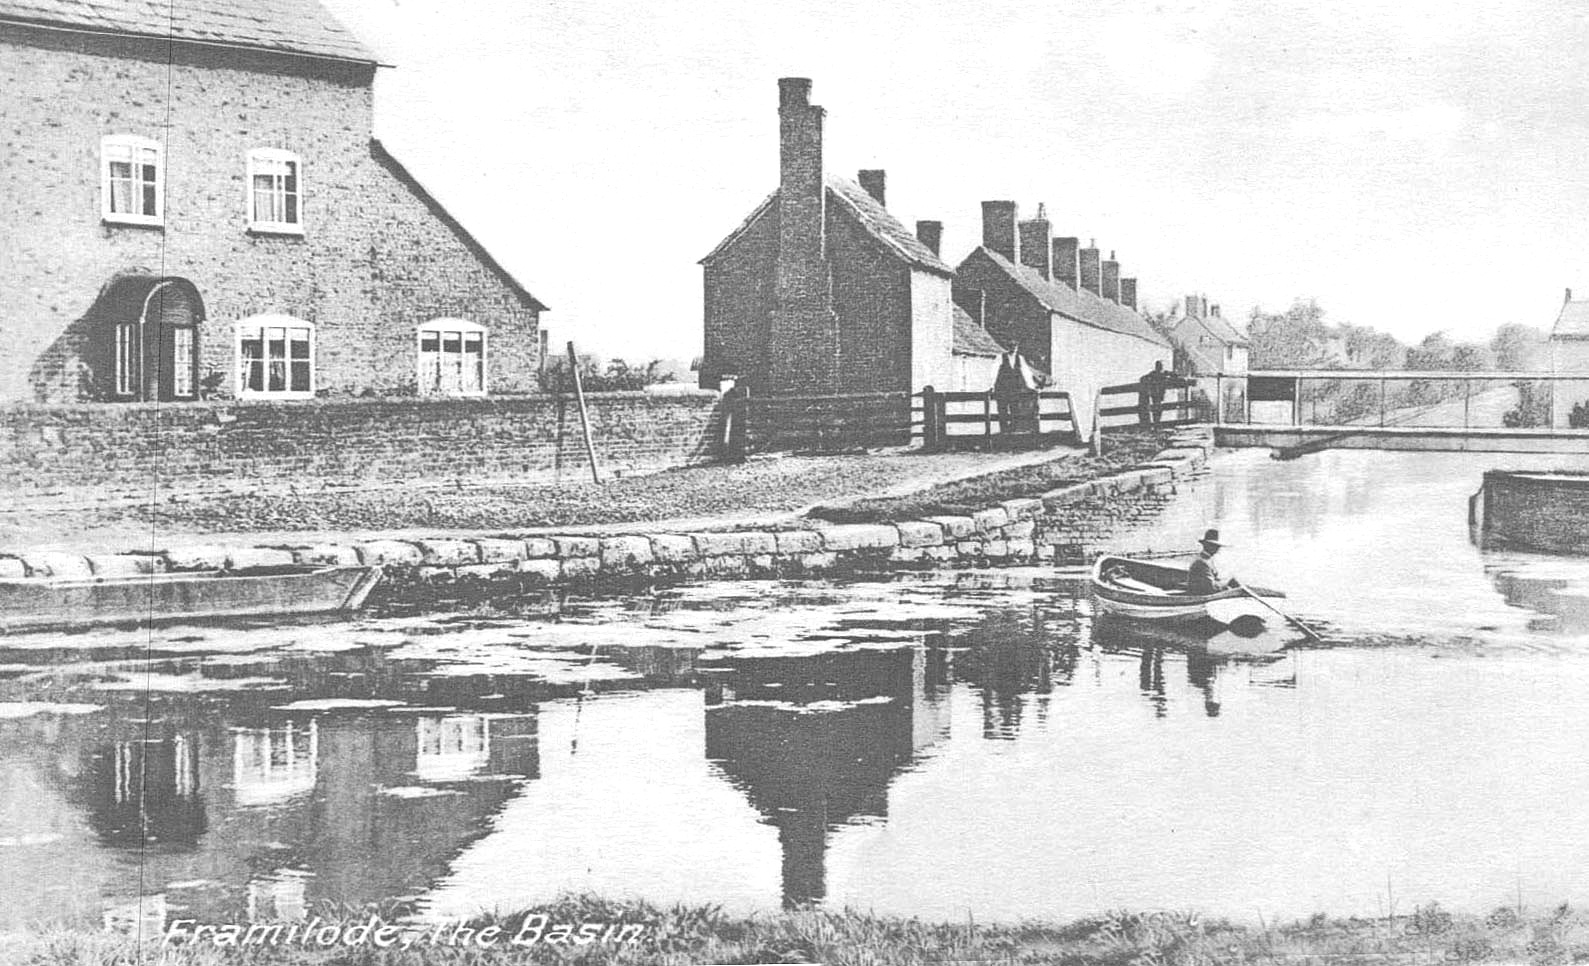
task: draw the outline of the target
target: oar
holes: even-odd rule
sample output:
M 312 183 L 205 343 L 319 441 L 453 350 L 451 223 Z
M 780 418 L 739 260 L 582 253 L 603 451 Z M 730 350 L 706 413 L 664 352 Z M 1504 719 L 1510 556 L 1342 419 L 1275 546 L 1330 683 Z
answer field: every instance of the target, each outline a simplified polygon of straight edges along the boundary
M 1322 637 L 1301 621 L 1276 607 L 1241 583 L 1240 581 L 1233 578 L 1232 583 L 1237 588 L 1266 608 L 1283 618 L 1305 634 L 1316 643 L 1324 644 Z

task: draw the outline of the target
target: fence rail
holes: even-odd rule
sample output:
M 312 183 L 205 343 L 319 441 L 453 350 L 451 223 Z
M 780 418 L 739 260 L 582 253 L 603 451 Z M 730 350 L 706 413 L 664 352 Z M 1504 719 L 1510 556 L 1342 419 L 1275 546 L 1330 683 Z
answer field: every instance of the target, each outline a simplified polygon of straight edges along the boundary
M 988 450 L 1058 441 L 1073 441 L 1079 438 L 1077 420 L 1069 393 L 1058 391 L 1029 391 L 1009 393 L 983 392 L 940 392 L 929 386 L 916 396 L 914 424 L 926 449 L 934 451 L 956 448 L 980 448 Z

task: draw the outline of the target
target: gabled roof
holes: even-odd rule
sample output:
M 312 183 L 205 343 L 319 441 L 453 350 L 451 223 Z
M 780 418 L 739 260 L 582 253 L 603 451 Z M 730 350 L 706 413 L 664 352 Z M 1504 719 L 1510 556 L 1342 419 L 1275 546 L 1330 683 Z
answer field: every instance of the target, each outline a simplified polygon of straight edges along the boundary
M 1567 301 L 1563 305 L 1554 326 L 1550 338 L 1555 339 L 1589 339 L 1589 301 Z
M 1003 354 L 1005 350 L 982 325 L 978 324 L 967 312 L 958 305 L 953 305 L 953 354 L 989 357 L 997 357 Z
M 392 156 L 378 139 L 371 138 L 370 143 L 371 156 L 388 171 L 423 203 L 430 213 L 450 229 L 459 240 L 486 268 L 492 272 L 527 305 L 538 311 L 546 311 L 550 308 L 535 297 L 507 270 L 489 252 L 396 158 Z
M 68 0 L 0 0 L 0 21 L 108 34 L 144 36 L 167 40 L 245 48 L 374 64 L 378 58 L 316 0 Z
M 1187 316 L 1171 321 L 1174 328 L 1178 333 L 1183 326 L 1197 330 L 1200 335 L 1205 334 L 1224 345 L 1249 346 L 1250 342 L 1247 337 L 1234 328 L 1228 321 L 1219 316 L 1209 315 L 1205 316 Z M 1189 335 L 1182 338 L 1192 338 Z
M 929 249 L 911 232 L 860 186 L 848 180 L 831 176 L 826 179 L 829 200 L 844 210 L 876 241 L 888 252 L 909 265 L 952 278 L 954 271 Z M 699 261 L 702 265 L 710 263 L 726 251 L 773 206 L 778 197 L 778 191 L 774 191 L 755 208 L 745 220 L 707 255 Z
M 1031 297 L 1048 310 L 1089 326 L 1141 339 L 1160 346 L 1168 347 L 1170 342 L 1153 329 L 1143 317 L 1126 307 L 1082 289 L 1072 289 L 1064 283 L 1047 280 L 1027 266 L 1014 264 L 1000 254 L 980 245 L 967 259 L 983 257 L 1005 274 Z

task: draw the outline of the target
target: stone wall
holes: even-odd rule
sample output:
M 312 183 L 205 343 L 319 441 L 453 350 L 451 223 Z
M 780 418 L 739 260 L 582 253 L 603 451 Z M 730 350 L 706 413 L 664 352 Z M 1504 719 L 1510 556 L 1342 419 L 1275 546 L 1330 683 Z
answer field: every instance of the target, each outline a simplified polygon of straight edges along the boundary
M 369 480 L 544 479 L 588 473 L 577 405 L 568 396 L 524 396 L 471 399 L 390 398 L 173 404 L 88 404 L 0 409 L 0 491 L 17 496 L 61 487 L 147 488 L 156 481 L 163 487 L 222 482 L 300 481 L 307 484 Z M 718 394 L 663 395 L 637 392 L 592 394 L 588 399 L 598 462 L 604 472 L 653 470 L 712 461 L 720 454 L 724 406 Z
M 52 553 L 0 556 L 0 576 L 94 576 L 291 564 L 382 566 L 387 578 L 379 592 L 422 596 L 426 593 L 512 592 L 546 586 L 657 578 L 771 578 L 899 569 L 1029 563 L 1081 563 L 1103 549 L 1114 528 L 1154 511 L 1203 468 L 1211 445 L 1204 436 L 1158 454 L 1152 462 L 1115 475 L 1050 491 L 1038 497 L 1008 500 L 968 516 L 941 516 L 897 523 L 837 525 L 797 530 L 507 536 L 488 538 L 383 539 L 364 542 L 258 547 L 199 546 L 172 549 L 159 553 L 92 556 Z
M 1589 553 L 1589 475 L 1569 473 L 1486 471 L 1480 494 L 1474 498 L 1481 501 L 1482 514 L 1472 522 L 1481 524 L 1486 538 L 1508 544 L 1560 553 Z

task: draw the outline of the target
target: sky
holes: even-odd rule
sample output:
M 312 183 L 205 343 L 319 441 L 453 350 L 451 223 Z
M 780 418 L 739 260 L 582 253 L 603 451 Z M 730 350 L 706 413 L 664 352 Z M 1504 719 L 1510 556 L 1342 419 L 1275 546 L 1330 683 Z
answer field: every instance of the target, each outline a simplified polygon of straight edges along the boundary
M 1228 0 L 1192 2 L 857 0 L 461 0 L 323 0 L 389 64 L 376 83 L 376 135 L 551 311 L 542 318 L 553 339 L 610 358 L 689 358 L 701 353 L 702 283 L 699 261 L 777 185 L 777 78 L 811 77 L 814 103 L 825 106 L 827 170 L 886 169 L 889 209 L 908 226 L 920 218 L 945 221 L 944 256 L 954 265 L 980 241 L 980 201 L 1012 198 L 1028 218 L 1042 202 L 1055 231 L 1115 251 L 1146 309 L 1164 309 L 1188 292 L 1204 293 L 1231 318 L 1316 297 L 1331 321 L 1373 326 L 1410 342 L 1438 329 L 1460 339 L 1483 339 L 1502 322 L 1550 327 L 1568 286 L 1589 294 L 1589 8 L 1573 0 L 1405 0 L 1385 3 Z

